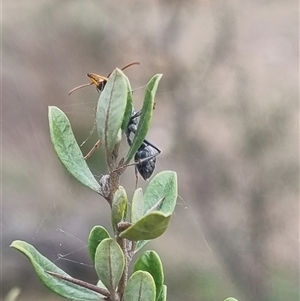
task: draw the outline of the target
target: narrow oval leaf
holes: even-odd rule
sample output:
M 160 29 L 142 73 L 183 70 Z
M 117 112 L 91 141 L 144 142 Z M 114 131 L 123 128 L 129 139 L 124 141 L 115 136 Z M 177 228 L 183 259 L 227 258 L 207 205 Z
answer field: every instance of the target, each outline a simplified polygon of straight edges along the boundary
M 143 142 L 146 137 L 149 127 L 153 112 L 154 103 L 155 95 L 157 90 L 158 84 L 163 74 L 157 74 L 151 78 L 147 85 L 146 93 L 144 99 L 142 110 L 136 133 L 135 133 L 133 141 L 125 160 L 125 164 L 128 164 L 134 156 Z
M 104 146 L 106 151 L 110 153 L 113 151 L 114 147 L 118 140 L 118 134 L 122 124 L 124 117 L 125 110 L 127 105 L 128 89 L 128 81 L 125 74 L 119 69 L 115 69 L 109 77 L 104 89 L 101 93 L 97 104 L 96 119 L 96 124 L 100 140 Z
M 127 206 L 128 201 L 126 192 L 124 188 L 125 187 L 119 186 L 118 190 L 115 193 L 113 197 L 112 206 L 111 217 L 112 215 L 112 221 L 113 225 L 116 225 L 123 220 L 126 212 Z
M 100 192 L 100 187 L 90 170 L 75 139 L 70 123 L 67 117 L 58 107 L 50 106 L 48 110 L 49 123 L 51 140 L 54 146 L 54 148 L 59 158 L 68 171 L 80 182 L 84 185 L 88 187 L 98 193 Z
M 155 283 L 150 273 L 143 271 L 135 271 L 129 279 L 124 292 L 124 301 L 155 301 L 156 295 Z
M 139 189 L 136 189 L 133 195 L 132 201 L 131 204 L 131 222 L 134 223 L 141 218 L 144 214 L 143 196 L 143 192 L 141 188 L 137 188 Z
M 159 211 L 165 214 L 170 214 L 174 211 L 178 194 L 177 181 L 177 176 L 176 172 L 172 171 L 164 171 L 159 173 L 152 179 L 147 187 L 143 197 L 144 209 L 144 214 L 153 211 Z
M 94 226 L 90 232 L 88 239 L 88 247 L 89 253 L 94 264 L 95 260 L 95 256 L 96 250 L 98 246 L 101 241 L 107 238 L 110 238 L 110 236 L 106 229 L 104 227 L 100 226 Z
M 124 270 L 125 262 L 124 256 L 123 252 L 118 244 L 115 240 L 111 238 L 107 238 L 102 241 L 98 246 L 96 250 L 95 259 L 95 269 L 99 278 L 109 291 L 112 293 L 115 291 Z
M 125 111 L 123 121 L 121 127 L 122 131 L 124 131 L 127 127 L 132 114 L 133 108 L 133 98 L 131 86 L 128 78 L 126 76 L 127 86 L 127 102 Z
M 165 216 L 163 213 L 156 211 L 157 212 L 152 212 L 146 215 L 135 223 L 120 234 L 120 237 L 129 239 L 133 241 L 146 240 L 154 239 L 158 237 L 164 233 L 168 226 L 169 222 L 171 218 L 171 214 Z
M 21 252 L 29 259 L 39 278 L 47 287 L 57 294 L 65 298 L 75 300 L 81 301 L 85 300 L 89 301 L 95 301 L 104 300 L 102 295 L 88 289 L 72 283 L 66 281 L 50 275 L 46 271 L 51 272 L 65 276 L 70 276 L 62 270 L 55 265 L 45 257 L 40 254 L 35 248 L 26 242 L 17 240 L 12 243 L 11 246 Z
M 156 299 L 156 301 L 166 301 L 167 299 L 167 286 L 165 285 L 164 284 L 162 290 L 160 294 Z
M 155 251 L 149 250 L 143 253 L 134 264 L 134 271 L 136 271 L 140 270 L 149 272 L 152 276 L 154 280 L 156 287 L 156 296 L 160 295 L 162 291 L 164 280 L 164 276 L 162 263 L 159 256 L 158 255 Z

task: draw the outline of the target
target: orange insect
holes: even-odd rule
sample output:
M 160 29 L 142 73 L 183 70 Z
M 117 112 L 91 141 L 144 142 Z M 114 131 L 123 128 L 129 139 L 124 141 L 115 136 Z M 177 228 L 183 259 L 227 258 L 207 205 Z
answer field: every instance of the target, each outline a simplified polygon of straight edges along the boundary
M 87 76 L 91 81 L 90 83 L 84 84 L 76 87 L 71 90 L 68 94 L 69 95 L 75 91 L 84 87 L 92 85 L 95 85 L 98 91 L 102 91 L 104 89 L 105 85 L 107 82 L 108 78 L 111 74 L 110 72 L 107 77 L 102 76 L 94 73 L 88 73 Z M 138 62 L 133 62 L 129 64 L 120 69 L 123 70 L 133 65 L 140 65 L 140 63 Z
M 104 88 L 106 84 L 108 79 L 112 72 L 110 72 L 107 77 L 102 76 L 94 73 L 88 73 L 87 76 L 91 81 L 90 83 L 84 84 L 76 87 L 71 90 L 68 94 L 69 95 L 75 91 L 84 87 L 92 85 L 95 85 L 98 91 L 101 92 Z M 89 152 L 83 157 L 86 161 L 94 152 L 100 145 L 100 140 L 98 140 Z M 129 64 L 120 69 L 123 70 L 133 65 L 140 65 L 140 63 L 138 62 L 133 62 Z M 86 142 L 91 136 L 94 131 L 95 127 L 95 125 L 87 139 L 81 143 L 80 147 L 84 145 Z

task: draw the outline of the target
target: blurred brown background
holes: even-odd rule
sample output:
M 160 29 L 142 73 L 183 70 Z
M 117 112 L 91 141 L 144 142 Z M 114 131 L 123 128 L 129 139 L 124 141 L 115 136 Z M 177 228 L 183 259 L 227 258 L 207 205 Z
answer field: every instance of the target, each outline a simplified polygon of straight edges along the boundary
M 85 88 L 68 97 L 67 92 L 76 86 L 88 82 L 85 74 L 91 71 L 105 76 L 116 67 L 121 67 L 134 60 L 142 63 L 125 71 L 134 88 L 144 86 L 154 73 L 164 73 L 157 95 L 153 122 L 148 138 L 164 151 L 158 158 L 156 172 L 171 168 L 178 172 L 180 198 L 168 232 L 147 246 L 156 250 L 163 260 L 168 288 L 168 300 L 222 300 L 229 296 L 249 301 L 284 300 L 299 300 L 299 286 L 298 122 L 298 34 L 298 1 L 244 0 L 160 1 L 3 1 L 2 30 L 2 176 L 3 217 L 2 256 L 2 295 L 15 285 L 23 289 L 19 300 L 61 300 L 42 286 L 26 258 L 8 246 L 15 239 L 26 240 L 74 277 L 95 283 L 96 277 L 87 253 L 86 240 L 92 225 L 101 224 L 110 229 L 108 205 L 94 193 L 71 178 L 56 157 L 50 141 L 47 117 L 47 107 L 54 104 L 65 111 L 72 123 L 78 142 L 85 140 L 93 125 L 94 109 L 98 96 L 94 87 Z M 96 176 L 105 171 L 99 150 L 88 162 Z M 134 187 L 134 168 L 126 170 L 123 184 L 131 196 Z M 139 88 L 134 94 L 136 108 L 140 108 L 144 90 Z M 95 133 L 82 149 L 85 154 L 97 139 Z

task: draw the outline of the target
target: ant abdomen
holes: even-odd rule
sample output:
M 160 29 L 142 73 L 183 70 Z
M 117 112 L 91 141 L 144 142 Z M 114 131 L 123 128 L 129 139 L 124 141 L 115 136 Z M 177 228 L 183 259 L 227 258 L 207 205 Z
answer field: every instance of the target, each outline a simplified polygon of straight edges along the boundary
M 140 174 L 143 178 L 145 180 L 146 180 L 151 177 L 152 173 L 154 172 L 156 160 L 156 156 L 158 152 L 152 147 L 143 143 L 135 155 L 134 160 L 135 158 L 135 162 L 139 162 L 136 166 L 137 169 Z

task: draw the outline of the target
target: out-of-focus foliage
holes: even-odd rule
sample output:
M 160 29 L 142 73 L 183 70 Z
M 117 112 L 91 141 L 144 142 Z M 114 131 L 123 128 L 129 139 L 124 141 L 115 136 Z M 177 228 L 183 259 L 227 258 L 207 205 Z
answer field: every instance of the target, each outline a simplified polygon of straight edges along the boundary
M 164 73 L 156 99 L 156 106 L 148 139 L 164 151 L 158 158 L 157 169 L 170 169 L 178 171 L 180 201 L 168 232 L 158 242 L 156 247 L 165 265 L 166 282 L 170 300 L 222 300 L 231 295 L 240 300 L 299 300 L 298 250 L 298 52 L 298 7 L 295 1 L 124 1 L 46 1 L 36 2 L 4 1 L 2 17 L 2 52 L 3 56 L 2 77 L 2 116 L 3 258 L 3 288 L 5 294 L 14 284 L 22 288 L 22 300 L 48 299 L 47 291 L 39 291 L 27 273 L 28 263 L 8 248 L 11 241 L 17 238 L 33 243 L 45 255 L 73 275 L 84 275 L 92 281 L 96 279 L 85 248 L 89 230 L 101 219 L 109 224 L 108 206 L 87 189 L 83 189 L 62 168 L 56 157 L 48 135 L 47 110 L 48 105 L 58 105 L 69 117 L 79 143 L 85 140 L 94 124 L 96 102 L 99 97 L 94 87 L 82 89 L 68 97 L 66 93 L 74 87 L 87 81 L 85 73 L 94 72 L 105 76 L 114 69 L 133 61 L 140 61 L 142 65 L 124 71 L 130 79 L 133 89 L 146 82 L 153 73 Z M 100 150 L 88 162 L 96 176 L 105 172 Z M 145 90 L 134 90 L 135 108 L 140 108 Z M 83 153 L 87 152 L 97 139 L 94 134 L 83 147 Z M 127 170 L 126 178 L 134 190 L 134 170 Z M 60 244 L 68 237 L 69 243 Z
M 7 294 L 4 298 L 4 301 L 16 301 L 17 299 L 20 294 L 20 289 L 17 287 L 13 287 Z

